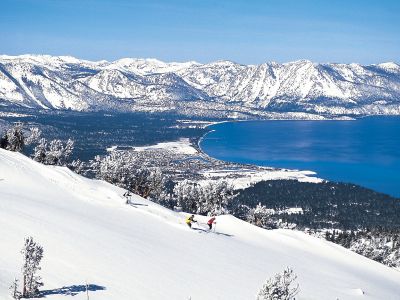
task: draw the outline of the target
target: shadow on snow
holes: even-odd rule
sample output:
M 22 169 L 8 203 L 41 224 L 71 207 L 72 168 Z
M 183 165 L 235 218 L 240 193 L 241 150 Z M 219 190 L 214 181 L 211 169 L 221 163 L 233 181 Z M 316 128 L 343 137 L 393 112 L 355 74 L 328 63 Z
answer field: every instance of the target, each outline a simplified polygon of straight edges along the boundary
M 220 232 L 216 232 L 208 230 L 209 229 L 196 228 L 192 227 L 191 229 L 198 231 L 198 232 L 211 233 L 219 235 L 221 235 L 229 237 L 233 237 L 233 235 Z
M 146 204 L 137 203 L 129 201 L 128 201 L 127 204 L 133 207 L 142 206 L 149 206 Z
M 95 291 L 103 290 L 107 289 L 103 286 L 101 286 L 93 284 L 89 284 L 88 286 L 84 285 L 77 285 L 65 286 L 60 288 L 49 290 L 45 290 L 40 292 L 40 297 L 45 297 L 51 295 L 57 295 L 74 296 L 80 293 L 86 292 L 86 286 L 88 290 L 92 292 Z

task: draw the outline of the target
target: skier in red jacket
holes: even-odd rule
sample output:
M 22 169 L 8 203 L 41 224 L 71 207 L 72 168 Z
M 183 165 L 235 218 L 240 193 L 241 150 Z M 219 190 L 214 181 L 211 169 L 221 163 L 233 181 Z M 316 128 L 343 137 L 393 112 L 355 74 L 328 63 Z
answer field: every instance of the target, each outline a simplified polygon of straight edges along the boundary
M 212 216 L 208 221 L 207 223 L 209 227 L 210 231 L 212 228 L 212 224 L 216 224 L 215 219 L 217 218 L 214 216 Z

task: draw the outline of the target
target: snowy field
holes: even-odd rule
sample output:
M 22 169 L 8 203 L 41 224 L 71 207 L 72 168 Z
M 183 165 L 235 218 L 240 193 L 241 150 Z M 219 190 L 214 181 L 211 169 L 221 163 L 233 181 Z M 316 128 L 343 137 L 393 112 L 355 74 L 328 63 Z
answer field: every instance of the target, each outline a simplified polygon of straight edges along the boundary
M 182 138 L 177 141 L 171 142 L 157 143 L 156 145 L 139 147 L 134 147 L 133 150 L 138 151 L 144 151 L 154 149 L 162 149 L 171 151 L 175 153 L 191 155 L 197 154 L 199 152 L 194 148 L 192 147 L 190 142 L 188 138 Z
M 127 205 L 121 196 L 124 191 L 107 183 L 84 178 L 64 168 L 41 165 L 20 154 L 0 149 L 0 299 L 10 299 L 8 289 L 15 276 L 19 276 L 22 263 L 21 250 L 24 238 L 30 235 L 45 248 L 41 273 L 48 299 L 87 299 L 82 287 L 86 283 L 91 284 L 90 299 L 102 300 L 141 299 L 208 300 L 224 299 L 235 300 L 254 299 L 257 292 L 267 278 L 289 266 L 293 268 L 298 277 L 301 291 L 297 299 L 400 299 L 400 272 L 363 257 L 332 243 L 296 231 L 284 230 L 264 230 L 229 216 L 217 217 L 216 234 L 189 229 L 184 222 L 185 213 L 176 213 L 137 196 L 133 197 L 131 205 Z M 207 218 L 197 217 L 202 223 Z
M 166 142 L 158 143 L 154 145 L 137 147 L 126 147 L 138 152 L 153 150 L 165 150 L 173 152 L 179 154 L 194 155 L 198 153 L 198 151 L 193 147 L 192 147 L 190 142 L 188 138 L 182 138 L 177 141 L 170 142 Z M 118 150 L 118 146 L 113 146 L 106 149 L 109 152 L 116 150 Z
M 239 170 L 229 170 L 207 171 L 202 173 L 205 177 L 214 180 L 219 179 L 223 179 L 235 175 L 236 178 L 231 178 L 225 179 L 228 183 L 232 184 L 236 189 L 244 189 L 256 183 L 261 181 L 274 180 L 297 180 L 301 182 L 321 183 L 324 180 L 314 176 L 316 173 L 312 171 L 303 171 L 284 169 L 269 170 L 263 169 L 258 170 L 250 169 L 246 169 L 244 168 Z M 204 182 L 208 182 L 208 180 L 203 180 Z

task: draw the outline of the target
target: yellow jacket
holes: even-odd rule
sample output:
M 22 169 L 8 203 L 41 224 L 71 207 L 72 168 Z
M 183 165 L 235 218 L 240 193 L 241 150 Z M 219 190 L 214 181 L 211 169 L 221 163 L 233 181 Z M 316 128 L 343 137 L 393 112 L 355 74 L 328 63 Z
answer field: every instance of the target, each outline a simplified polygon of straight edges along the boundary
M 189 223 L 195 222 L 194 218 L 191 217 L 193 216 L 189 216 L 186 220 L 186 222 L 185 220 L 186 224 L 191 224 Z

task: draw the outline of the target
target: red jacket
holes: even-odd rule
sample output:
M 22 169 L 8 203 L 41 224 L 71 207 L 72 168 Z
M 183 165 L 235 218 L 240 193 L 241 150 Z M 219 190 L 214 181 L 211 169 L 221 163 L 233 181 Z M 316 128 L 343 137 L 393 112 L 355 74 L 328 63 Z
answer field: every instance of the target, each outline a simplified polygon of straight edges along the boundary
M 213 217 L 206 223 L 210 225 L 211 224 L 213 224 L 216 218 L 214 217 Z

